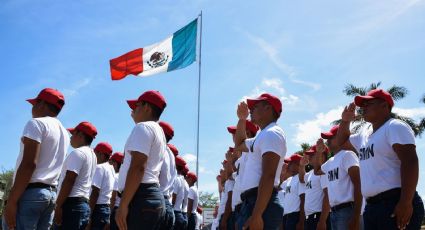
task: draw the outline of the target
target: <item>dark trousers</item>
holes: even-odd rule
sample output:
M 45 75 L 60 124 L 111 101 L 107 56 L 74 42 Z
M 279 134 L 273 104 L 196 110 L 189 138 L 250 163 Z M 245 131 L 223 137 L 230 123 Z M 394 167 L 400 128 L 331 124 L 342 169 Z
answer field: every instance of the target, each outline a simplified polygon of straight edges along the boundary
M 165 209 L 166 207 L 165 215 L 164 219 L 161 224 L 161 230 L 172 230 L 175 222 L 175 217 L 173 208 L 171 204 L 168 199 L 169 198 L 164 197 L 165 203 Z
M 174 211 L 175 218 L 174 229 L 175 230 L 186 230 L 187 226 L 187 223 L 184 217 L 182 212 L 180 211 Z
M 82 198 L 78 197 L 68 197 L 64 203 L 62 207 L 62 224 L 59 226 L 55 225 L 55 229 L 60 230 L 85 230 L 86 226 L 88 225 L 90 212 L 90 208 L 87 199 Z
M 197 218 L 195 213 L 193 213 L 189 215 L 188 218 L 188 223 L 187 230 L 195 230 L 196 226 L 196 224 Z
M 321 216 L 321 212 L 316 212 L 318 213 L 314 213 L 307 216 L 306 217 L 304 224 L 304 230 L 316 230 L 317 226 Z M 326 221 L 326 228 L 329 230 L 331 229 L 331 225 L 329 217 L 328 217 Z
M 387 198 L 373 203 L 369 202 L 366 204 L 365 211 L 363 215 L 364 223 L 365 230 L 385 230 L 398 229 L 397 227 L 396 218 L 392 218 L 391 216 L 401 196 L 397 195 L 397 196 Z M 421 225 L 424 215 L 424 206 L 421 198 L 416 191 L 412 202 L 413 208 L 413 212 L 409 224 L 405 229 L 409 229 L 415 230 L 420 229 Z
M 159 184 L 140 184 L 133 198 L 130 202 L 128 209 L 127 226 L 129 230 L 137 229 L 150 230 L 156 230 L 160 228 L 160 224 L 163 219 L 165 215 L 165 203 L 164 198 L 162 194 L 159 190 Z
M 277 192 L 274 191 L 271 196 L 266 208 L 262 216 L 264 225 L 264 230 L 275 230 L 279 229 L 280 224 L 282 219 L 281 220 L 283 213 L 283 209 L 279 202 L 279 200 L 277 196 Z M 252 195 L 242 197 L 243 202 L 241 209 L 240 214 L 237 221 L 238 225 L 238 229 L 241 230 L 243 226 L 248 219 L 252 214 L 253 209 L 257 198 L 257 194 L 253 193 Z
M 111 212 L 110 219 L 110 230 L 118 230 L 118 227 L 115 220 L 115 215 L 116 211 L 118 208 L 117 206 L 113 208 Z
M 106 225 L 110 223 L 110 208 L 109 204 L 96 204 L 92 213 L 91 225 L 91 229 L 94 230 L 103 230 Z
M 288 230 L 295 230 L 297 225 L 299 221 L 300 212 L 293 212 L 291 213 L 287 214 L 284 216 L 285 222 L 284 224 L 285 228 L 283 229 Z

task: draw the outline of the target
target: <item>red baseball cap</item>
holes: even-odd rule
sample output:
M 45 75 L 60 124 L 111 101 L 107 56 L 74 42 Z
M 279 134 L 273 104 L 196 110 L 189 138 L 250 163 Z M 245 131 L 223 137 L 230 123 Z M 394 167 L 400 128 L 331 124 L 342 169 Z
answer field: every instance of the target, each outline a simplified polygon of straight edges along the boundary
M 189 169 L 187 165 L 184 165 L 183 171 L 182 172 L 185 177 L 189 171 Z
M 365 100 L 369 100 L 379 98 L 384 100 L 392 107 L 394 106 L 394 102 L 392 96 L 388 92 L 381 89 L 375 89 L 368 92 L 367 95 L 363 96 L 356 96 L 354 99 L 354 104 L 355 102 L 356 106 L 363 107 L 363 104 Z
M 309 150 L 305 151 L 305 154 L 308 155 L 314 155 L 317 151 L 317 145 L 313 145 L 315 146 L 312 146 Z M 324 154 L 325 152 L 326 156 L 329 152 L 329 149 L 325 146 Z
M 289 163 L 290 162 L 290 158 L 289 157 L 285 157 L 284 159 L 284 163 Z
M 278 115 L 280 115 L 282 111 L 282 104 L 279 98 L 273 95 L 266 93 L 262 93 L 258 98 L 252 99 L 247 99 L 248 108 L 251 110 L 252 110 L 256 103 L 260 102 L 261 101 L 266 101 L 270 104 L 271 104 L 273 108 Z
M 229 147 L 228 151 L 230 152 L 234 152 L 234 148 L 233 147 Z
M 165 134 L 166 135 L 171 139 L 172 137 L 173 139 L 174 134 L 174 130 L 172 126 L 168 123 L 163 121 L 160 121 L 158 122 L 161 127 L 163 130 Z
M 202 208 L 198 206 L 197 208 L 197 212 L 200 214 L 202 214 L 203 210 Z
M 112 160 L 120 164 L 122 164 L 124 158 L 124 154 L 120 152 L 117 152 L 113 154 L 110 158 L 110 160 Z
M 133 110 L 137 107 L 137 103 L 143 101 L 148 102 L 160 108 L 160 109 L 164 109 L 166 106 L 166 101 L 162 94 L 158 91 L 157 91 L 152 90 L 144 92 L 142 95 L 140 95 L 138 99 L 131 100 L 127 100 L 127 102 L 130 108 Z
M 175 162 L 177 166 L 182 166 L 183 168 L 186 164 L 186 161 L 180 156 L 176 156 L 175 158 Z
M 186 176 L 187 177 L 193 180 L 195 181 L 193 182 L 196 182 L 198 178 L 197 179 L 197 175 L 193 172 L 188 172 Z
M 79 123 L 75 128 L 68 128 L 67 130 L 72 134 L 74 134 L 75 131 L 79 131 L 84 133 L 89 136 L 93 138 L 95 138 L 97 134 L 97 130 L 95 126 L 89 122 L 84 121 L 84 122 Z
M 323 132 L 321 133 L 321 137 L 324 139 L 329 139 L 333 137 L 337 134 L 339 127 L 339 125 L 335 125 L 337 126 L 333 126 L 330 130 L 329 132 Z
M 232 134 L 235 134 L 236 132 L 237 127 L 235 126 L 231 126 L 227 127 L 228 132 Z
M 259 127 L 250 121 L 248 120 L 246 120 L 246 129 L 250 131 L 255 136 L 257 132 L 259 129 Z M 232 134 L 235 134 L 236 132 L 237 127 L 235 126 L 231 126 L 227 127 L 228 132 Z
M 41 90 L 37 97 L 32 99 L 28 99 L 25 101 L 27 101 L 33 105 L 38 101 L 36 100 L 42 100 L 47 102 L 55 106 L 61 110 L 65 103 L 64 95 L 62 93 L 55 89 L 50 88 L 46 88 L 42 90 Z
M 302 158 L 302 156 L 298 154 L 294 154 L 290 156 L 288 160 L 290 161 L 287 163 L 292 162 L 299 162 Z
M 167 144 L 168 148 L 173 152 L 174 156 L 177 156 L 178 154 L 178 149 L 172 144 Z
M 108 155 L 109 156 L 111 155 L 113 151 L 112 147 L 109 143 L 105 142 L 102 142 L 98 143 L 94 149 L 95 152 L 97 152 Z

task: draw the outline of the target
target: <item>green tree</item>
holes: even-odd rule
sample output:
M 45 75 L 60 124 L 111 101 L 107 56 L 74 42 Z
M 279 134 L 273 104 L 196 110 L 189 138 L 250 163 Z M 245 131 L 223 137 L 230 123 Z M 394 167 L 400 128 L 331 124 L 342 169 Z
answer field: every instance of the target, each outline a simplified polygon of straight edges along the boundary
M 2 171 L 0 174 L 0 179 L 1 189 L 4 193 L 3 200 L 0 201 L 0 214 L 2 214 L 3 210 L 3 203 L 4 199 L 8 197 L 13 181 L 13 177 L 14 171 L 12 170 L 8 170 L 2 169 Z
M 200 206 L 204 208 L 214 208 L 216 205 L 218 201 L 218 197 L 215 196 L 214 193 L 212 193 L 204 192 L 200 191 L 199 196 L 199 206 Z
M 419 131 L 420 129 L 420 134 L 418 135 L 421 135 L 425 130 L 425 117 L 421 119 L 418 125 Z M 425 94 L 424 94 L 421 99 L 420 102 L 424 104 L 425 104 Z
M 346 96 L 353 97 L 361 95 L 365 95 L 371 90 L 375 89 L 380 88 L 381 82 L 373 83 L 366 87 L 358 87 L 352 84 L 346 85 L 343 91 Z M 416 136 L 420 135 L 424 130 L 420 128 L 420 126 L 416 124 L 414 120 L 411 118 L 400 115 L 396 113 L 392 112 L 391 117 L 401 120 L 407 123 L 411 127 L 414 132 Z M 386 90 L 390 93 L 394 101 L 397 101 L 405 97 L 408 93 L 407 88 L 400 86 L 395 85 Z M 366 123 L 362 117 L 363 116 L 357 116 L 354 121 L 354 125 L 351 132 L 357 133 Z M 342 120 L 337 120 L 332 123 L 335 124 L 339 124 Z M 361 113 L 361 109 L 358 107 L 357 115 Z

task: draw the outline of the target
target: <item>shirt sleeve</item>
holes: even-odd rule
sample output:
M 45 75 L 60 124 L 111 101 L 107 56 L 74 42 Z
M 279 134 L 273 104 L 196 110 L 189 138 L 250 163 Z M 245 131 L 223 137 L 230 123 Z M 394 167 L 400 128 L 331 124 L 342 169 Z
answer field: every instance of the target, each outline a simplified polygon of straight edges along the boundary
M 194 200 L 196 197 L 196 195 L 194 190 L 192 187 L 190 189 L 189 187 L 188 198 Z
M 320 185 L 322 189 L 327 188 L 328 186 L 328 179 L 326 174 L 324 175 L 320 175 Z
M 250 138 L 245 140 L 245 144 L 248 150 L 248 152 L 252 152 L 251 150 L 253 149 L 253 145 L 255 142 L 255 138 Z
M 35 119 L 30 119 L 32 120 L 28 121 L 24 128 L 23 135 L 23 136 L 38 142 L 41 143 L 42 141 L 43 135 L 43 131 L 44 129 L 41 123 Z
M 415 145 L 415 140 L 414 133 L 410 126 L 403 122 L 398 120 L 394 120 L 394 121 L 390 123 L 386 133 L 388 140 L 388 141 L 392 147 L 395 144 L 400 144 L 402 145 L 411 144 Z
M 127 145 L 126 147 L 128 151 L 136 151 L 141 153 L 149 157 L 149 155 L 151 148 L 152 143 L 155 137 L 153 133 L 146 124 L 137 124 L 134 128 L 128 140 Z
M 348 169 L 354 166 L 360 167 L 359 166 L 359 160 L 355 153 L 351 151 L 346 151 L 342 161 L 342 167 L 347 173 L 348 171 Z
M 92 185 L 100 189 L 102 186 L 103 177 L 104 173 L 103 172 L 103 168 L 98 165 L 97 164 L 96 169 L 93 179 Z
M 305 194 L 305 189 L 306 191 L 305 184 L 306 183 L 300 183 L 302 182 L 298 181 L 298 195 Z
M 275 132 L 271 131 L 266 131 L 263 135 L 259 141 L 258 146 L 262 155 L 268 152 L 272 152 L 284 158 L 283 154 L 283 150 L 286 149 L 285 142 L 282 136 Z
M 174 194 L 178 194 L 178 193 L 180 190 L 179 181 L 177 177 L 174 181 L 173 186 L 173 192 Z
M 66 171 L 71 171 L 77 174 L 77 175 L 79 174 L 83 164 L 84 164 L 84 160 L 82 157 L 80 152 L 77 151 L 79 150 L 73 150 L 68 156 L 65 167 Z
M 354 148 L 358 151 L 359 151 L 361 144 L 362 138 L 362 134 L 363 130 L 361 129 L 358 133 L 354 134 L 353 134 L 349 137 L 349 141 Z
M 119 191 L 118 184 L 118 180 L 119 179 L 115 178 L 113 189 L 115 191 Z

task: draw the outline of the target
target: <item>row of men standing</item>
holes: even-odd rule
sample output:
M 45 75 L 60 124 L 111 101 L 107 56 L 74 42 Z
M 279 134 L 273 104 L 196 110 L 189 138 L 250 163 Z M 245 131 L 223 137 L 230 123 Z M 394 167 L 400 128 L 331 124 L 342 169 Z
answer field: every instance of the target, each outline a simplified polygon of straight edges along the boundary
M 178 155 L 178 150 L 174 145 L 167 143 L 174 137 L 174 129 L 170 124 L 159 120 L 166 106 L 165 98 L 157 91 L 146 91 L 137 99 L 127 101 L 135 125 L 128 138 L 124 148 L 124 153 L 114 153 L 111 145 L 106 142 L 99 142 L 94 149 L 90 147 L 98 132 L 92 123 L 85 121 L 80 123 L 74 128 L 65 129 L 57 117 L 65 104 L 64 96 L 58 90 L 47 88 L 41 91 L 36 98 L 27 100 L 32 106 L 32 118 L 25 126 L 21 140 L 21 150 L 17 160 L 13 183 L 4 212 L 3 229 L 128 229 L 200 229 L 202 208 L 198 207 L 197 175 L 190 171 L 184 159 Z M 75 149 L 67 154 L 69 144 Z
M 422 200 L 416 191 L 419 167 L 413 131 L 405 122 L 392 118 L 391 113 L 394 103 L 390 94 L 382 89 L 371 90 L 366 96 L 357 96 L 353 102 L 345 108 L 341 116 L 342 120 L 340 126 L 335 126 L 329 131 L 320 133 L 320 137 L 312 148 L 304 152 L 304 156 L 293 154 L 286 158 L 286 140 L 283 131 L 276 123 L 282 111 L 282 104 L 277 97 L 266 93 L 238 104 L 237 115 L 239 119 L 237 127 L 228 127 L 228 131 L 232 134 L 235 146 L 227 151 L 223 166 L 218 177 L 220 196 L 220 202 L 212 228 L 217 229 L 389 229 L 419 229 L 424 215 L 424 208 Z M 361 116 L 368 124 L 356 134 L 350 133 L 350 124 L 356 117 L 356 105 L 361 109 Z M 252 120 L 247 120 L 249 113 Z

